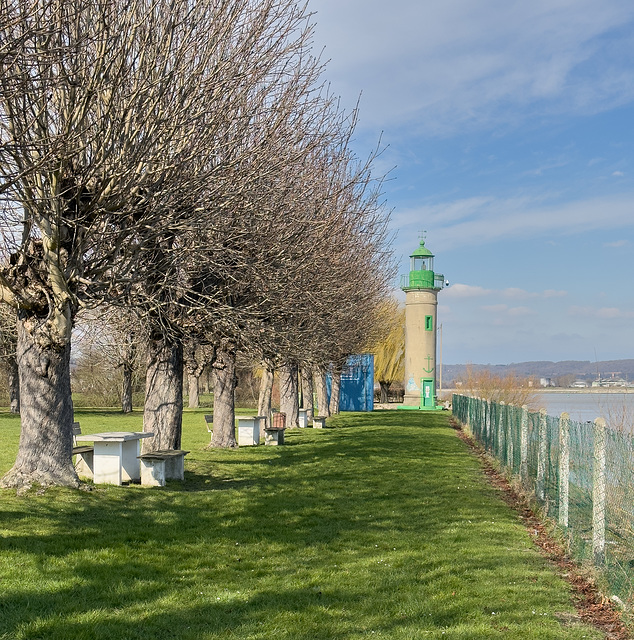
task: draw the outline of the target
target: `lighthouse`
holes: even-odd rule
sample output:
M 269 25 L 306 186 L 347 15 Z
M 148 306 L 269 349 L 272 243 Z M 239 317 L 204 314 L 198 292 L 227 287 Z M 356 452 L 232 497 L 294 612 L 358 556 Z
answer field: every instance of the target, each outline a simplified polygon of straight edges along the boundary
M 436 409 L 436 382 L 438 374 L 436 354 L 437 348 L 437 294 L 445 285 L 444 275 L 434 272 L 434 255 L 425 245 L 425 239 L 423 235 L 418 248 L 410 255 L 410 273 L 401 277 L 401 288 L 406 294 L 405 319 L 405 386 L 404 408 L 431 410 Z

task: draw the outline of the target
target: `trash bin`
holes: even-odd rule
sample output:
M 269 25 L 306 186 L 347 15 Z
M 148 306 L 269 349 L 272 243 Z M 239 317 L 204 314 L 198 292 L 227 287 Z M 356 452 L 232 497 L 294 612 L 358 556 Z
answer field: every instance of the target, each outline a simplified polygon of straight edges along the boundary
M 275 428 L 282 429 L 286 427 L 286 414 L 279 412 L 274 412 L 272 419 L 272 427 Z

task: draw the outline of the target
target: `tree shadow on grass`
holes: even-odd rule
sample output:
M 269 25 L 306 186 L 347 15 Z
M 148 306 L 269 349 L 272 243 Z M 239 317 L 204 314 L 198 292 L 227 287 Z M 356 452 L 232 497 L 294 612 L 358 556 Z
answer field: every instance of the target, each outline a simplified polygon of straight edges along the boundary
M 98 487 L 87 493 L 53 489 L 45 495 L 13 500 L 3 507 L 0 555 L 9 563 L 22 563 L 23 581 L 0 594 L 0 638 L 124 638 L 128 639 L 246 637 L 269 639 L 272 629 L 302 619 L 290 638 L 315 640 L 355 637 L 372 629 L 391 635 L 455 625 L 466 618 L 479 619 L 484 614 L 475 600 L 466 611 L 449 598 L 432 602 L 425 595 L 435 584 L 457 580 L 462 584 L 478 572 L 499 573 L 500 549 L 508 546 L 508 529 L 515 517 L 479 482 L 477 465 L 446 424 L 404 413 L 402 417 L 362 417 L 363 430 L 354 420 L 343 420 L 340 427 L 315 434 L 296 432 L 296 446 L 261 448 L 236 452 L 198 452 L 187 470 L 185 483 L 171 483 L 157 490 L 140 487 Z M 519 552 L 505 556 L 505 581 L 522 572 L 527 557 Z M 478 553 L 460 554 L 470 536 L 478 538 Z M 495 583 L 491 583 L 491 603 L 504 608 Z M 351 616 L 349 626 L 334 625 L 333 611 L 342 617 Z M 392 555 L 403 569 L 391 570 L 382 561 Z M 409 592 L 416 602 L 408 609 L 401 602 Z M 540 568 L 534 568 L 535 588 L 540 587 Z M 11 576 L 16 569 L 7 565 L 0 575 Z M 377 622 L 376 606 L 385 608 Z

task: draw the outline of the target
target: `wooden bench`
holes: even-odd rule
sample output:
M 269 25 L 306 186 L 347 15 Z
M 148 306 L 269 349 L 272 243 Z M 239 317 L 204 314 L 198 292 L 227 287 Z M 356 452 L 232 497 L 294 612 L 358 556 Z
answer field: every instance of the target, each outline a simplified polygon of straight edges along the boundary
M 155 450 L 143 454 L 137 457 L 140 461 L 141 480 L 141 484 L 145 486 L 165 486 L 166 480 L 171 479 L 184 480 L 184 457 L 190 452 L 182 450 Z
M 73 422 L 73 456 L 76 456 L 75 466 L 75 470 L 78 476 L 85 478 L 92 479 L 94 475 L 94 446 L 77 446 L 76 436 L 81 435 L 81 428 L 79 422 Z
M 284 435 L 285 427 L 272 427 L 265 427 L 264 431 L 265 433 L 265 445 L 284 445 Z

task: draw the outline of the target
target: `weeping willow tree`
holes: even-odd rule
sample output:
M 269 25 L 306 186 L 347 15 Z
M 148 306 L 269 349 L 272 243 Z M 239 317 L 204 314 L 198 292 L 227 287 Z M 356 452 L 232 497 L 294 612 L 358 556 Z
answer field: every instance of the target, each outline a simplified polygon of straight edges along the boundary
M 405 312 L 403 308 L 399 308 L 396 302 L 387 303 L 381 314 L 384 331 L 383 337 L 375 346 L 372 351 L 374 355 L 375 378 L 380 384 L 380 403 L 387 403 L 389 390 L 394 381 L 404 379 L 404 361 L 405 345 L 404 341 L 405 331 Z

